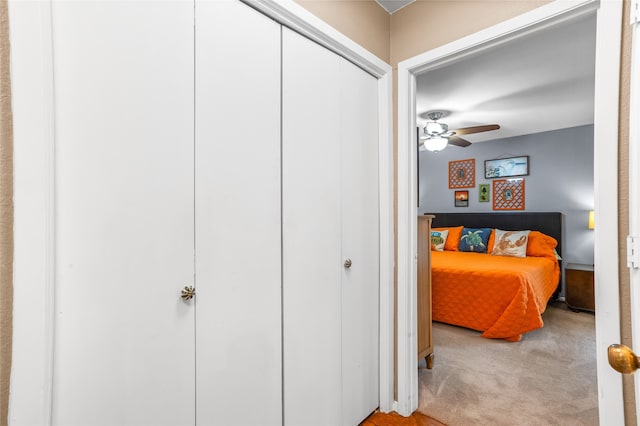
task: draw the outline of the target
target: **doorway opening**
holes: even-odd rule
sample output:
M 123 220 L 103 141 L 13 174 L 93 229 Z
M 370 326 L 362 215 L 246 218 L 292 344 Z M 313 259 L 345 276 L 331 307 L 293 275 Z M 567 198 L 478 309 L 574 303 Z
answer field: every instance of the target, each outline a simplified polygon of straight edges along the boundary
M 416 118 L 416 76 L 515 39 L 580 17 L 596 11 L 596 59 L 594 133 L 594 206 L 600 221 L 613 225 L 606 233 L 596 227 L 595 234 L 596 293 L 598 297 L 595 309 L 600 312 L 596 319 L 596 331 L 597 371 L 599 391 L 599 414 L 601 420 L 624 422 L 621 377 L 609 371 L 606 356 L 606 348 L 619 334 L 617 231 L 617 195 L 606 189 L 617 187 L 617 148 L 619 61 L 620 51 L 607 46 L 619 46 L 622 2 L 602 2 L 585 1 L 578 3 L 554 2 L 513 19 L 402 62 L 398 66 L 398 303 L 399 372 L 406 368 L 409 373 L 406 377 L 399 377 L 398 392 L 398 407 L 401 413 L 415 411 L 418 403 L 417 386 L 417 351 L 412 338 L 417 322 L 415 285 L 416 275 L 414 264 L 416 251 L 417 193 L 417 181 L 415 140 Z
M 559 212 L 562 216 L 562 231 L 558 236 L 561 265 L 570 271 L 571 301 L 576 302 L 576 267 L 593 268 L 593 231 L 588 228 L 589 211 L 593 210 L 593 140 L 596 16 L 593 12 L 521 37 L 426 72 L 416 75 L 416 119 L 420 132 L 418 163 L 418 214 L 435 214 L 434 226 L 441 226 L 446 214 L 498 214 L 502 213 Z M 433 369 L 419 367 L 419 409 L 448 424 L 475 422 L 488 423 L 505 419 L 515 424 L 526 423 L 531 415 L 543 413 L 548 423 L 564 423 L 568 417 L 582 424 L 591 424 L 597 417 L 595 323 L 593 313 L 571 311 L 564 303 L 565 292 L 561 285 L 551 298 L 554 302 L 541 306 L 544 327 L 524 334 L 521 341 L 516 343 L 481 338 L 480 333 L 455 326 L 477 323 L 468 312 L 467 295 L 449 289 L 462 288 L 443 279 L 440 263 L 441 258 L 455 255 L 432 254 L 432 314 L 434 321 L 432 333 L 437 361 Z M 444 149 L 433 152 L 420 142 L 430 141 L 427 131 L 438 130 L 440 122 L 455 134 Z M 455 176 L 463 190 L 450 189 L 448 183 L 449 167 L 462 162 L 472 163 L 475 176 L 473 181 Z M 510 189 L 498 190 L 510 181 L 504 177 L 527 187 L 524 196 L 514 200 Z M 509 283 L 496 279 L 487 284 L 488 292 L 510 288 Z M 484 281 L 468 281 L 468 286 L 484 289 Z M 510 225 L 498 216 L 493 226 L 500 227 Z M 467 195 L 463 203 L 453 196 L 460 191 Z M 432 120 L 434 110 L 442 113 L 436 121 Z M 589 272 L 580 272 L 587 280 Z M 505 258 L 489 257 L 487 261 Z M 452 316 L 450 309 L 460 313 Z

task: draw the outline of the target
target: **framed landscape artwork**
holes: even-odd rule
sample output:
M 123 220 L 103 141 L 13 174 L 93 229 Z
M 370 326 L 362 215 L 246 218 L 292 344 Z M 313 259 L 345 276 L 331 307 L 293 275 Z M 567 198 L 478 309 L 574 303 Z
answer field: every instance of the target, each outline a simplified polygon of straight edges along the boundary
M 454 198 L 454 203 L 455 207 L 468 207 L 469 205 L 469 191 L 467 190 L 458 190 L 460 191 L 455 191 Z
M 524 176 L 529 175 L 529 156 L 521 156 L 519 157 L 514 157 L 489 160 L 485 160 L 485 179 Z

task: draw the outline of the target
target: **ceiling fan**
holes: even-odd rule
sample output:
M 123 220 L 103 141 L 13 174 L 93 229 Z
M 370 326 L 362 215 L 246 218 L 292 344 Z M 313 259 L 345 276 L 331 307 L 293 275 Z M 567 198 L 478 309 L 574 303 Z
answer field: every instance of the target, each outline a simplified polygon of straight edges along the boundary
M 436 111 L 430 111 L 420 115 L 420 117 L 429 119 L 423 129 L 423 133 L 420 136 L 420 140 L 425 142 L 419 145 L 427 150 L 436 152 L 445 148 L 449 144 L 462 147 L 467 147 L 472 143 L 458 136 L 463 135 L 483 132 L 500 129 L 500 126 L 496 124 L 469 127 L 449 130 L 448 125 L 437 121 L 448 114 L 444 111 L 438 110 Z

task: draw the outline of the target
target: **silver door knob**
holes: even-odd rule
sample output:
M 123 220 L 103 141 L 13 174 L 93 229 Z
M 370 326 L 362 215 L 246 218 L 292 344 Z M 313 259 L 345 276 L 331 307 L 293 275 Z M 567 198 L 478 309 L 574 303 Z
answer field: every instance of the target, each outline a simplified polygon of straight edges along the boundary
M 348 269 L 352 266 L 352 262 L 351 259 L 346 259 L 344 263 L 344 267 Z
M 181 298 L 185 301 L 191 300 L 195 295 L 195 288 L 192 286 L 185 286 L 181 291 Z

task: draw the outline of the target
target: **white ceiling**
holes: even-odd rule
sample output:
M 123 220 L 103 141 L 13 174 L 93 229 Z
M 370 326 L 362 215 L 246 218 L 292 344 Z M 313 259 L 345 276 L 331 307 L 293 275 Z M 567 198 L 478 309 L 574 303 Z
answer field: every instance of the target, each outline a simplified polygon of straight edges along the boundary
M 416 0 L 376 0 L 387 12 L 391 14 L 396 11 L 409 4 Z
M 595 14 L 526 36 L 435 70 L 431 70 L 417 77 L 417 96 L 416 103 L 419 127 L 423 127 L 426 120 L 419 115 L 431 110 L 449 110 L 448 116 L 440 120 L 452 129 L 488 124 L 500 124 L 501 130 L 462 136 L 471 142 L 479 142 L 541 132 L 593 123 L 595 51 Z

